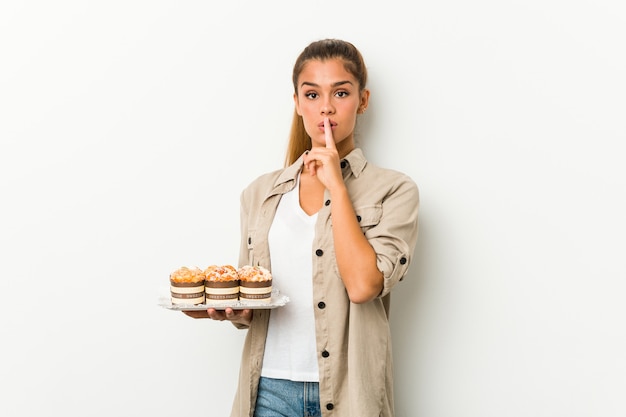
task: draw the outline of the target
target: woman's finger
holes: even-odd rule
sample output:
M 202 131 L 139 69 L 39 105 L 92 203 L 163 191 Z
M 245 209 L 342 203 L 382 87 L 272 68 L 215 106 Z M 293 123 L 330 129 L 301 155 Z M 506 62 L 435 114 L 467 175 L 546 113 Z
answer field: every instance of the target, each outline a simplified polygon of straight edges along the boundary
M 328 117 L 324 117 L 324 129 L 326 144 L 326 148 L 331 149 L 336 149 L 336 146 L 332 132 L 332 129 L 330 121 Z

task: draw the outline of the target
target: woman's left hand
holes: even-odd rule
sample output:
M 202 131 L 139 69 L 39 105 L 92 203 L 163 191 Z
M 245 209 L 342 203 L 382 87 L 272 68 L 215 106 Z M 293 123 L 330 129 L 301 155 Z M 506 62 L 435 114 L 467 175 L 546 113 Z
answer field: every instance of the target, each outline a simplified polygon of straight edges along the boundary
M 340 166 L 338 153 L 332 132 L 329 117 L 324 117 L 324 128 L 326 147 L 314 147 L 304 155 L 304 163 L 309 172 L 313 176 L 317 176 L 321 183 L 329 190 L 331 190 L 338 185 L 343 186 L 343 179 Z

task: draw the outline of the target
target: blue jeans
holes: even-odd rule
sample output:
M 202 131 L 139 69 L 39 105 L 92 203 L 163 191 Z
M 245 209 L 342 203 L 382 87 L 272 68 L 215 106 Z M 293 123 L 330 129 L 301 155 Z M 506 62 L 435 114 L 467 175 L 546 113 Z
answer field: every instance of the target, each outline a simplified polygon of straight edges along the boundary
M 321 417 L 319 394 L 319 384 L 316 382 L 301 382 L 286 380 L 261 377 L 259 384 L 254 417 Z

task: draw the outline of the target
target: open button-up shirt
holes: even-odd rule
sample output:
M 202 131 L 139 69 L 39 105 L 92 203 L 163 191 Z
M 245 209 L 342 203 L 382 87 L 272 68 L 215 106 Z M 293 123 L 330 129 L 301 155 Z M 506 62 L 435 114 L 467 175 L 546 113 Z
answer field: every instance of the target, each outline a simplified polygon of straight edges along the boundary
M 325 202 L 318 214 L 312 251 L 313 263 L 313 293 L 317 351 L 318 355 L 320 404 L 324 417 L 394 417 L 392 367 L 392 349 L 388 317 L 390 291 L 406 274 L 412 259 L 417 237 L 419 195 L 417 185 L 405 174 L 368 163 L 361 150 L 356 148 L 341 161 L 344 180 L 362 230 L 377 254 L 377 265 L 384 278 L 384 286 L 380 295 L 373 300 L 362 304 L 351 304 L 339 273 L 335 258 L 330 211 L 331 199 L 326 189 Z M 303 163 L 301 158 L 289 167 L 262 175 L 251 183 L 241 194 L 241 241 L 239 265 L 260 265 L 271 270 L 271 258 L 267 238 L 281 195 L 294 188 Z M 264 352 L 270 310 L 253 310 L 253 318 L 244 342 L 238 387 L 230 417 L 253 417 Z

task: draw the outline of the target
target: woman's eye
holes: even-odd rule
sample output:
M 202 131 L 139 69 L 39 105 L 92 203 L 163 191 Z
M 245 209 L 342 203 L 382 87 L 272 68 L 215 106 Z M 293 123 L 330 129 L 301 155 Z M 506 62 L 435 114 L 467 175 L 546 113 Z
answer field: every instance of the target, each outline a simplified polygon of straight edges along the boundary
M 346 91 L 340 91 L 336 93 L 337 96 L 341 98 L 347 97 L 350 94 Z
M 317 97 L 317 93 L 313 92 L 307 92 L 306 94 L 305 92 L 305 97 L 309 98 L 310 99 L 315 99 Z

